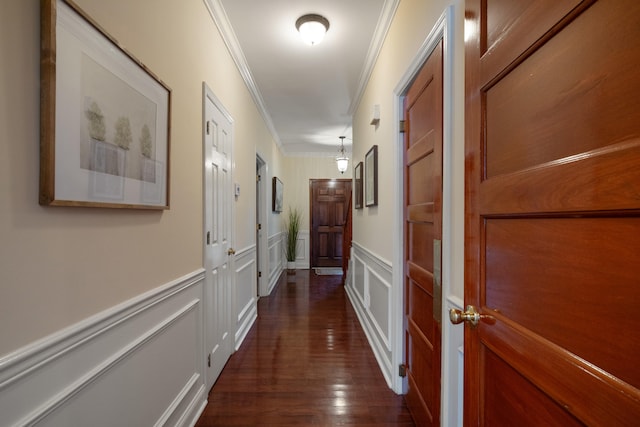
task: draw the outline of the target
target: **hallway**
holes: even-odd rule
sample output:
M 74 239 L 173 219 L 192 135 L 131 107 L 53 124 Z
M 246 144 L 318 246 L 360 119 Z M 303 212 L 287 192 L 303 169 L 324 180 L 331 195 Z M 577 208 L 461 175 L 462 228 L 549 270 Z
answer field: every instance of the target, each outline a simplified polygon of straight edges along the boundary
M 311 270 L 298 270 L 295 283 L 287 282 L 287 275 L 283 274 L 271 295 L 260 299 L 258 305 L 258 318 L 241 347 L 230 359 L 209 395 L 209 402 L 196 426 L 350 426 L 414 426 L 403 399 L 388 388 L 355 313 L 341 284 L 341 276 L 318 276 Z

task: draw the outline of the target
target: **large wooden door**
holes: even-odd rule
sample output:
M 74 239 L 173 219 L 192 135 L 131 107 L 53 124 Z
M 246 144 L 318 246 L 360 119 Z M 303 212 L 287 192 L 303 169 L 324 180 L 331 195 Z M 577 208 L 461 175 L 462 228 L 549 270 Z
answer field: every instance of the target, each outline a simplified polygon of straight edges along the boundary
M 640 424 L 640 319 L 637 309 L 640 298 L 640 50 L 640 3 L 636 0 L 564 1 L 468 0 L 465 15 L 468 27 L 466 51 L 466 243 L 465 300 L 482 314 L 478 327 L 465 324 L 465 424 L 496 426 L 631 426 Z
M 311 267 L 342 267 L 342 249 L 344 226 L 349 199 L 351 195 L 351 180 L 339 179 L 311 179 L 310 184 L 311 238 Z
M 207 357 L 206 383 L 208 388 L 212 387 L 232 352 L 234 343 L 233 320 L 233 312 L 232 277 L 230 255 L 234 251 L 231 247 L 232 190 L 231 185 L 232 122 L 218 107 L 212 92 L 205 88 L 204 124 L 205 192 L 204 200 L 205 234 L 204 262 L 205 266 L 205 342 Z
M 442 42 L 439 42 L 407 92 L 404 109 L 405 125 L 404 167 L 405 191 L 404 213 L 405 225 L 405 329 L 406 363 L 408 382 L 407 404 L 417 425 L 431 426 L 440 424 L 441 352 L 441 290 L 440 273 L 441 269 L 442 205 L 443 83 Z

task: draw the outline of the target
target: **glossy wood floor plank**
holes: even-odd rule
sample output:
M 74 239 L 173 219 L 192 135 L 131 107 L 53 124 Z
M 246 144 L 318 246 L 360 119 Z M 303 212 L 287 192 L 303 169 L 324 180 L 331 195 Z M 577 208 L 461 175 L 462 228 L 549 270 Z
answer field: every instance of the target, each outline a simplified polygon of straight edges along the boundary
M 415 426 L 402 396 L 398 396 L 388 388 L 357 318 L 341 284 L 341 276 L 316 276 L 312 270 L 298 270 L 295 283 L 288 283 L 286 274 L 282 276 L 271 296 L 259 299 L 258 308 L 258 319 L 240 348 L 230 359 L 209 395 L 209 402 L 197 424 L 198 427 L 215 426 Z

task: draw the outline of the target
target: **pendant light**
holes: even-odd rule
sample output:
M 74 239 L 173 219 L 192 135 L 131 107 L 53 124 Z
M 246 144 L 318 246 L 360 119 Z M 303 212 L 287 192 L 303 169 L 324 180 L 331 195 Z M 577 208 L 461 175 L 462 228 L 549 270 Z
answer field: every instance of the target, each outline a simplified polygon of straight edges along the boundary
M 336 157 L 336 159 L 337 167 L 340 172 L 340 173 L 344 173 L 348 168 L 348 160 L 349 160 L 345 153 L 344 144 L 343 144 L 345 136 L 340 136 L 341 142 L 340 153 L 338 157 Z

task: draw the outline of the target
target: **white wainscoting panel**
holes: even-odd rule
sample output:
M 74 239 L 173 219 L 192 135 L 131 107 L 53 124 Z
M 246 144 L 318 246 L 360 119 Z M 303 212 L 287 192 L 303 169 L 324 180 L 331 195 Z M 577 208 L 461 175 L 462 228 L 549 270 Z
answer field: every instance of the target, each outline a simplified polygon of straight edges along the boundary
M 394 371 L 392 364 L 392 350 L 391 343 L 393 343 L 391 313 L 391 298 L 392 266 L 385 260 L 381 259 L 353 241 L 351 252 L 352 279 L 346 287 L 347 294 L 355 310 L 388 385 L 392 387 Z
M 310 269 L 310 234 L 309 230 L 300 230 L 298 235 L 296 255 L 296 269 Z
M 236 252 L 234 266 L 235 282 L 235 308 L 236 306 L 235 343 L 234 347 L 237 351 L 257 317 L 257 278 L 256 247 L 254 245 Z
M 278 233 L 268 238 L 269 264 L 269 285 L 268 292 L 262 296 L 266 296 L 270 294 L 275 286 L 284 268 L 286 260 L 284 254 L 284 233 Z
M 295 269 L 310 269 L 310 234 L 309 230 L 299 230 L 296 249 L 296 256 Z M 287 236 L 284 231 L 281 235 L 281 244 L 282 252 L 281 256 L 282 264 L 282 269 L 286 268 L 286 240 Z
M 193 425 L 206 403 L 203 370 L 203 293 L 204 271 L 199 270 L 96 315 L 0 359 L 0 424 L 4 426 L 38 425 L 43 426 L 102 426 L 127 425 L 186 426 Z

